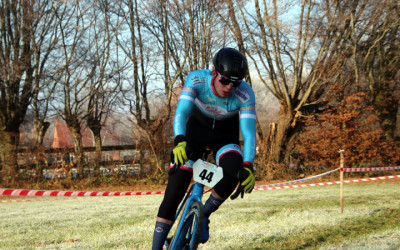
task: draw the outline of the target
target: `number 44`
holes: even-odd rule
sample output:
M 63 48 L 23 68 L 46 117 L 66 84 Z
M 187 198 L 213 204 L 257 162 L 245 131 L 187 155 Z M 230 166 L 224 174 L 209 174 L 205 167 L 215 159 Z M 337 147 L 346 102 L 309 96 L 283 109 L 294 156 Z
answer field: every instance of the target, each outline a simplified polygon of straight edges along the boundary
M 199 159 L 194 163 L 193 168 L 193 176 L 195 181 L 212 188 L 213 187 L 223 178 L 223 172 L 222 168 L 210 163 L 204 161 L 200 159 Z
M 213 179 L 214 173 L 212 172 L 208 172 L 207 169 L 203 169 L 199 175 L 199 176 L 203 181 L 206 180 L 210 183 L 212 182 L 212 177 Z

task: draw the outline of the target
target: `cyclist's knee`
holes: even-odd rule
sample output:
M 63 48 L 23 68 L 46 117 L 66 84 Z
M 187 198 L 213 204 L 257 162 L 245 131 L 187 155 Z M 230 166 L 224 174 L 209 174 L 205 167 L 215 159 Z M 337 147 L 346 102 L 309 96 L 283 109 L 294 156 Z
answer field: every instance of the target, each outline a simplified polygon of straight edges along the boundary
M 240 148 L 237 144 L 229 144 L 219 149 L 216 155 L 216 164 L 223 168 L 224 172 L 224 178 L 227 177 L 232 177 L 236 179 L 237 173 L 240 169 L 242 166 L 243 161 L 243 157 L 242 152 Z
M 217 151 L 216 158 L 216 164 L 220 166 L 226 164 L 240 164 L 241 166 L 243 159 L 243 154 L 240 146 L 236 144 L 229 144 L 222 147 Z M 235 157 L 230 160 L 229 160 L 232 156 Z M 237 157 L 241 156 L 240 157 L 240 158 Z

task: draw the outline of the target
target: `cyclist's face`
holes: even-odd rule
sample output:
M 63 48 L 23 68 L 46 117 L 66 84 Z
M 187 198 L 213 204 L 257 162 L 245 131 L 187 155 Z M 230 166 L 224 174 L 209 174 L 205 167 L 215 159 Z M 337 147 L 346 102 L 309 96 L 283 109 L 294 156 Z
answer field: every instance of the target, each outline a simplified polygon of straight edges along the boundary
M 227 98 L 234 90 L 233 84 L 231 83 L 228 85 L 224 85 L 219 81 L 221 78 L 222 77 L 218 74 L 215 79 L 214 83 L 214 87 L 216 92 L 218 95 L 219 96 L 223 98 Z

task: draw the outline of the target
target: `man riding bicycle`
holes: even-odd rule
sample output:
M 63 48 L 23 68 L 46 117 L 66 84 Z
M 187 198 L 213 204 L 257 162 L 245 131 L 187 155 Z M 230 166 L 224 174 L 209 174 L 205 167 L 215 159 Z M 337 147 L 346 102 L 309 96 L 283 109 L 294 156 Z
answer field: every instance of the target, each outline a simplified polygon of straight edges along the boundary
M 172 226 L 176 211 L 190 184 L 193 172 L 192 166 L 195 161 L 203 156 L 207 149 L 211 149 L 215 157 L 217 165 L 223 168 L 223 179 L 215 185 L 210 196 L 204 206 L 204 221 L 203 230 L 199 241 L 205 243 L 209 238 L 209 216 L 230 196 L 237 186 L 242 198 L 244 193 L 249 193 L 254 189 L 255 180 L 252 167 L 256 150 L 256 118 L 254 93 L 249 84 L 242 80 L 249 71 L 245 57 L 237 50 L 230 48 L 223 48 L 216 53 L 213 60 L 214 70 L 197 70 L 190 73 L 187 78 L 180 96 L 173 123 L 173 128 L 175 137 L 174 141 L 173 158 L 170 168 L 168 182 L 163 200 L 159 208 L 153 238 L 153 249 L 161 249 Z M 239 142 L 239 127 L 244 143 L 244 147 L 242 152 Z M 186 153 L 190 147 L 190 155 Z

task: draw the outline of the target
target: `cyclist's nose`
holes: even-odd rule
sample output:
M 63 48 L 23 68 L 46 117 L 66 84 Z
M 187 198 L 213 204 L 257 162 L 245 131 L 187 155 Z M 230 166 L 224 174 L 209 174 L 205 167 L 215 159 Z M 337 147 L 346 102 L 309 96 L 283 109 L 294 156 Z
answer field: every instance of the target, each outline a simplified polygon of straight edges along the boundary
M 233 89 L 234 87 L 233 88 L 233 83 L 230 82 L 228 85 L 225 86 L 229 89 Z

